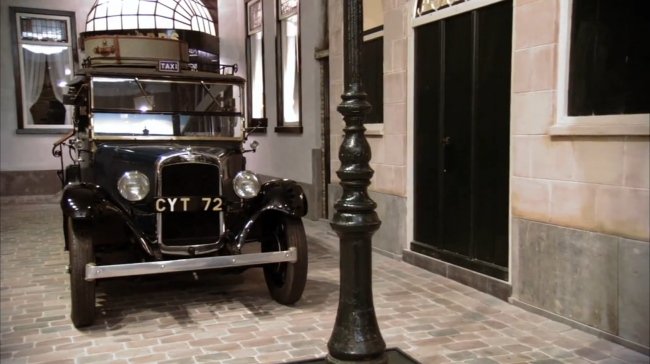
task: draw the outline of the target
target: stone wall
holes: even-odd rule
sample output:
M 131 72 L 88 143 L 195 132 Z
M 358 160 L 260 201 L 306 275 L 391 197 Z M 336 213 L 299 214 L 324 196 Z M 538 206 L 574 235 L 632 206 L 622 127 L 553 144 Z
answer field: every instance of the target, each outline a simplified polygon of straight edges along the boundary
M 514 218 L 513 223 L 513 236 L 518 237 L 514 242 L 513 259 L 513 301 L 528 304 L 611 335 L 613 340 L 638 347 L 648 347 L 648 334 L 650 330 L 650 309 L 648 305 L 650 268 L 648 264 L 650 247 L 646 242 L 593 232 L 563 227 L 519 218 Z
M 570 4 L 558 0 L 515 1 L 511 121 L 512 138 L 511 181 L 512 230 L 511 235 L 513 300 L 595 329 L 614 338 L 647 349 L 649 332 L 648 321 L 648 242 L 650 234 L 649 189 L 650 140 L 647 135 L 628 135 L 624 132 L 604 129 L 586 133 L 565 133 L 558 135 L 553 131 L 566 115 L 563 102 L 567 55 L 566 38 L 568 25 L 562 16 Z
M 407 176 L 407 130 L 406 126 L 407 82 L 407 38 L 409 22 L 407 9 L 409 1 L 395 1 L 387 0 L 383 2 L 384 16 L 383 38 L 384 50 L 383 58 L 384 74 L 384 104 L 372 106 L 383 108 L 384 122 L 383 131 L 368 137 L 372 152 L 371 167 L 376 171 L 369 190 L 390 195 L 405 197 Z M 338 146 L 342 143 L 344 123 L 341 115 L 336 109 L 340 102 L 343 88 L 343 0 L 330 0 L 329 4 L 330 76 L 330 96 L 331 144 L 330 163 L 332 182 L 338 181 L 335 172 L 340 166 L 338 158 Z M 364 62 L 372 62 L 377 60 L 364 60 Z
M 568 57 L 566 12 L 572 2 L 561 0 L 514 0 L 511 113 L 511 189 L 510 200 L 512 219 L 510 236 L 512 301 L 595 331 L 611 338 L 648 351 L 648 241 L 650 237 L 650 143 L 646 114 L 644 123 L 628 129 L 622 124 L 605 123 L 574 130 L 565 127 L 566 67 Z M 412 2 L 404 0 L 384 0 L 384 135 L 369 137 L 373 157 L 371 165 L 376 172 L 370 189 L 380 211 L 390 214 L 381 217 L 388 229 L 378 231 L 373 240 L 375 248 L 398 256 L 397 247 L 406 247 L 407 239 L 393 233 L 410 235 L 409 216 L 413 216 L 411 201 L 417 198 L 409 190 L 409 162 L 418 156 L 409 157 L 409 135 L 413 121 L 408 112 L 409 98 L 409 48 L 412 44 Z M 329 4 L 331 131 L 331 167 L 334 186 L 330 186 L 330 206 L 337 192 L 335 172 L 339 165 L 336 145 L 340 145 L 343 122 L 336 109 L 343 91 L 343 61 L 342 0 L 331 0 Z M 406 214 L 402 215 L 392 200 L 406 196 Z M 407 251 L 405 256 L 414 262 L 424 260 Z

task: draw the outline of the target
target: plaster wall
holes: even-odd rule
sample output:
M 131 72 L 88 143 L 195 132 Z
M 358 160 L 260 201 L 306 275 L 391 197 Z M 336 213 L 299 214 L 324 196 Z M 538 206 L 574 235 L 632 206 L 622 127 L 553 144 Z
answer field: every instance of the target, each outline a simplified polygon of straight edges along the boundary
M 318 165 L 312 156 L 312 149 L 320 149 L 321 141 L 320 70 L 314 52 L 323 46 L 325 1 L 300 1 L 300 51 L 301 83 L 301 118 L 303 130 L 301 134 L 278 133 L 274 129 L 278 124 L 277 106 L 276 39 L 276 25 L 274 11 L 275 0 L 263 0 L 264 22 L 263 26 L 264 36 L 263 44 L 264 50 L 265 111 L 268 122 L 267 133 L 251 135 L 250 140 L 257 140 L 260 144 L 256 153 L 247 154 L 248 168 L 267 176 L 287 178 L 306 184 L 313 184 L 313 170 Z M 241 48 L 246 43 L 241 42 Z
M 77 33 L 85 30 L 85 24 L 86 16 L 92 5 L 93 1 L 81 0 L 51 1 L 37 0 L 2 0 L 0 4 L 0 140 L 0 171 L 25 171 L 54 170 L 59 168 L 59 160 L 53 157 L 51 153 L 52 145 L 62 134 L 15 134 L 18 126 L 13 64 L 9 6 L 70 11 L 75 11 L 75 16 Z
M 245 18 L 246 7 L 238 1 L 218 1 L 218 12 L 219 56 L 220 64 L 225 65 L 237 64 L 238 68 L 237 76 L 246 77 L 247 71 L 245 44 L 246 31 Z

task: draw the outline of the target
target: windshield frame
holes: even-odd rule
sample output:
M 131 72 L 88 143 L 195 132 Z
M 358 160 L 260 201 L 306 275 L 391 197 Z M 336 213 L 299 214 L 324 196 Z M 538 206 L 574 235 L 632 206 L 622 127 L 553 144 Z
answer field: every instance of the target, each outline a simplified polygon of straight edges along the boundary
M 248 124 L 246 116 L 246 105 L 247 107 L 245 82 L 235 82 L 230 78 L 219 79 L 218 77 L 207 79 L 160 77 L 153 77 L 149 75 L 142 77 L 134 75 L 117 74 L 109 75 L 88 75 L 88 101 L 90 126 L 89 131 L 90 140 L 103 140 L 107 141 L 126 140 L 159 141 L 242 141 L 246 139 Z M 142 83 L 150 82 L 161 83 L 183 83 L 196 85 L 203 88 L 208 84 L 221 84 L 239 88 L 239 111 L 149 111 L 99 108 L 95 108 L 94 89 L 94 81 L 98 79 L 112 79 L 116 81 L 135 82 L 140 88 Z M 121 135 L 94 133 L 95 120 L 94 113 L 110 114 L 108 113 L 142 115 L 179 115 L 204 115 L 230 117 L 239 117 L 242 124 L 235 129 L 239 132 L 234 136 L 204 135 L 188 135 L 184 136 L 174 135 L 141 135 L 127 134 Z

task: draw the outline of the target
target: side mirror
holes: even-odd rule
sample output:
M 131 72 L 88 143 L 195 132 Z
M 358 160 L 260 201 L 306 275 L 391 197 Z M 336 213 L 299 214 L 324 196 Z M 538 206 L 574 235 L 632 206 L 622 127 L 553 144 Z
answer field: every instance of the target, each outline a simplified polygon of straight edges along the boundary
M 243 153 L 252 152 L 256 152 L 256 150 L 258 147 L 260 143 L 257 141 L 252 141 L 250 145 L 250 149 L 243 149 Z

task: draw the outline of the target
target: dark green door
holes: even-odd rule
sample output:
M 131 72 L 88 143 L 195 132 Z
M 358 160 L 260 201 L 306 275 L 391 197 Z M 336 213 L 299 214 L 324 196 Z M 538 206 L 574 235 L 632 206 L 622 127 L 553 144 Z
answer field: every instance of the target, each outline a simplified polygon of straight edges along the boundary
M 502 279 L 508 279 L 508 212 L 510 88 L 512 23 L 512 1 L 505 1 L 415 28 L 415 209 L 414 240 L 411 250 Z

